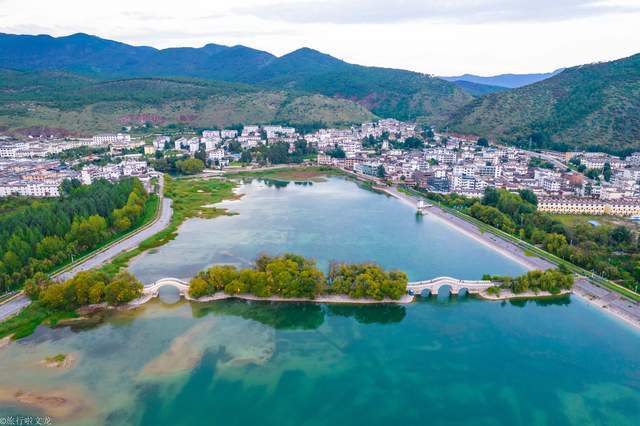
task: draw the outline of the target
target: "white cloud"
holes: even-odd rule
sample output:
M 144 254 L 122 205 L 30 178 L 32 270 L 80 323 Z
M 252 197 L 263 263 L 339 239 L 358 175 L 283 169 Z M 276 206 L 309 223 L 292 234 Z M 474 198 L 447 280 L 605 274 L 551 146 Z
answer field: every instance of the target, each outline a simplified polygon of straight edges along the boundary
M 558 21 L 611 13 L 640 12 L 640 6 L 636 3 L 628 2 L 593 0 L 395 0 L 324 0 L 308 1 L 283 2 L 247 7 L 238 7 L 235 11 L 239 13 L 277 20 L 292 22 L 351 24 L 388 23 L 427 20 L 443 20 L 455 22 L 466 22 L 479 23 L 483 22 L 544 21 Z

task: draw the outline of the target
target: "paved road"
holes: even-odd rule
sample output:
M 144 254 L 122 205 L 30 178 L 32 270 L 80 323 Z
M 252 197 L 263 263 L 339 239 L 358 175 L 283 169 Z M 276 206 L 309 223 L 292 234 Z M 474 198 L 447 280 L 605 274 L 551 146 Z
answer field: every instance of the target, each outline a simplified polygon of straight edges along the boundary
M 17 297 L 10 301 L 0 305 L 0 320 L 4 320 L 4 319 L 17 313 L 30 304 L 31 302 L 28 297 L 22 295 Z
M 143 241 L 166 228 L 170 222 L 172 214 L 171 199 L 162 198 L 162 209 L 160 217 L 154 224 L 133 236 L 114 245 L 93 257 L 69 270 L 57 276 L 56 280 L 60 281 L 68 279 L 72 277 L 79 272 L 98 267 L 107 262 L 122 252 L 130 250 L 135 248 Z

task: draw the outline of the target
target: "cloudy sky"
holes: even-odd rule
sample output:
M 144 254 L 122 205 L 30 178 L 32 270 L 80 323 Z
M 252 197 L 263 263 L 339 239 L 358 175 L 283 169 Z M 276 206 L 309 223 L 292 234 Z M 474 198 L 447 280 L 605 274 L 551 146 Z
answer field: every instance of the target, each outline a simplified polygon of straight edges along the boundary
M 111 0 L 99 3 L 85 0 L 0 0 L 0 33 L 68 35 L 77 32 L 84 32 L 137 45 L 147 45 L 159 48 L 182 46 L 201 46 L 207 43 L 232 45 L 241 44 L 282 55 L 305 45 L 353 63 L 401 68 L 439 75 L 452 75 L 466 72 L 485 75 L 509 72 L 543 72 L 562 67 L 623 57 L 640 52 L 640 0 L 215 0 L 203 1 Z

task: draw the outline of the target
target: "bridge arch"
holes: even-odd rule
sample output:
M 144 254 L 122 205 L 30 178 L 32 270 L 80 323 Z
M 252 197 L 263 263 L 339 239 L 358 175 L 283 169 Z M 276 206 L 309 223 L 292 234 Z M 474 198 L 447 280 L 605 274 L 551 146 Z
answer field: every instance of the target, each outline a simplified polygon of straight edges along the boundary
M 407 289 L 411 294 L 418 295 L 424 295 L 428 292 L 434 296 L 442 293 L 446 286 L 450 289 L 449 293 L 453 295 L 458 295 L 462 289 L 467 291 L 462 293 L 470 294 L 479 293 L 497 284 L 490 281 L 480 280 L 461 280 L 449 277 L 439 277 L 434 279 L 409 283 Z
M 157 297 L 159 292 L 160 288 L 169 286 L 176 288 L 179 292 L 182 297 L 188 295 L 189 284 L 185 281 L 175 278 L 163 278 L 148 286 L 145 286 L 143 290 L 143 294 L 153 297 Z
M 457 294 L 457 288 L 451 283 L 447 282 L 443 282 L 438 285 L 432 289 L 432 294 L 439 297 L 444 296 L 451 296 Z

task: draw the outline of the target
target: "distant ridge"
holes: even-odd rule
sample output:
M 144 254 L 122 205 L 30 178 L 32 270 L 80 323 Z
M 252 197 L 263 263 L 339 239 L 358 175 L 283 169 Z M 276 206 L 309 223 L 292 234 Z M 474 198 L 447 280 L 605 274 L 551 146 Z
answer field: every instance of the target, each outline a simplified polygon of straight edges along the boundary
M 549 73 L 517 74 L 503 74 L 492 76 L 481 76 L 469 74 L 459 75 L 461 76 L 439 77 L 452 82 L 461 81 L 492 86 L 497 86 L 507 88 L 518 88 L 544 80 L 558 74 L 564 70 L 564 68 L 562 68 Z

